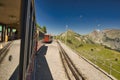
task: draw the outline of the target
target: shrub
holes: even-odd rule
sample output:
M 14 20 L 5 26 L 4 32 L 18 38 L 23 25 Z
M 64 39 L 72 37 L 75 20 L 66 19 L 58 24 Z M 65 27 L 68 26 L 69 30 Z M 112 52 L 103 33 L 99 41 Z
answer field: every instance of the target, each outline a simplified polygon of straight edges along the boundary
M 79 44 L 78 47 L 83 47 L 83 44 Z
M 115 58 L 115 61 L 118 61 L 118 58 Z
M 94 51 L 94 49 L 91 49 L 91 51 Z
M 72 41 L 71 40 L 67 40 L 68 43 L 72 44 Z

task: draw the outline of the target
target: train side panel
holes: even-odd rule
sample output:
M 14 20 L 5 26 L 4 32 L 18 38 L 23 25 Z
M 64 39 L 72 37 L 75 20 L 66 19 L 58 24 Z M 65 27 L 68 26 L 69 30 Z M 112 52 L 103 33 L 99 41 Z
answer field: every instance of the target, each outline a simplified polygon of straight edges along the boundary
M 52 42 L 52 38 L 51 35 L 44 35 L 44 37 L 43 42 L 48 43 Z
M 44 42 L 49 42 L 49 35 L 45 35 L 44 38 Z

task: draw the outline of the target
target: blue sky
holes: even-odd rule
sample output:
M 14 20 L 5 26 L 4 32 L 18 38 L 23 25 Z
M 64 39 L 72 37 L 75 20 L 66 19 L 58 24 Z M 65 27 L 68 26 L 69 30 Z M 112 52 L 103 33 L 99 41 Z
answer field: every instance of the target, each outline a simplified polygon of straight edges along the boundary
M 48 33 L 57 34 L 58 34 L 65 31 L 66 29 L 66 24 L 68 27 L 68 29 L 71 29 L 76 32 L 82 34 L 86 34 L 91 32 L 96 29 L 101 29 L 99 30 L 115 28 L 116 29 L 120 29 L 120 0 L 35 0 L 36 12 L 36 17 L 37 23 L 41 25 L 41 26 L 45 25 L 47 28 Z

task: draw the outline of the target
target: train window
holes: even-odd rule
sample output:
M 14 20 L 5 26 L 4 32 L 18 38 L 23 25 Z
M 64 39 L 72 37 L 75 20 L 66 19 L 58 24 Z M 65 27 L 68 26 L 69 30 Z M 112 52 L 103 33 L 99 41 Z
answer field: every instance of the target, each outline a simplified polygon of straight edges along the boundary
M 2 41 L 2 26 L 0 24 L 0 41 Z
M 15 33 L 16 31 L 16 29 L 12 29 L 12 32 Z
M 2 31 L 2 26 L 0 24 L 0 31 Z
M 10 36 L 10 31 L 11 31 L 9 27 L 8 29 L 8 36 Z
M 57 41 L 62 43 L 61 46 L 64 44 L 68 47 L 62 47 L 65 48 L 69 47 L 72 49 L 68 49 L 68 53 L 67 53 L 67 49 L 65 49 L 65 53 L 69 56 L 71 56 L 71 61 L 73 56 L 74 55 L 69 55 L 72 50 L 76 53 L 85 58 L 91 62 L 95 65 L 96 65 L 103 70 L 109 75 L 114 77 L 120 80 L 120 0 L 108 0 L 110 1 L 104 0 L 35 0 L 36 4 L 36 17 L 38 21 L 37 23 L 41 25 L 48 25 L 46 26 L 47 30 L 47 34 L 55 35 L 53 37 L 51 36 L 45 35 L 43 38 L 43 42 L 49 42 L 51 38 L 52 40 L 53 38 L 53 42 L 49 45 L 45 43 L 45 47 L 46 46 L 51 48 L 51 44 L 54 45 L 54 41 L 55 42 Z M 46 54 L 47 55 L 52 55 L 50 51 L 48 50 Z M 79 60 L 74 59 L 77 57 L 73 57 L 73 62 L 76 60 L 76 62 L 79 62 Z M 86 73 L 89 76 L 88 71 L 92 70 L 93 69 L 89 69 Z M 55 60 L 55 55 L 53 52 L 53 57 Z M 55 48 L 53 48 L 53 51 L 55 51 Z M 85 70 L 89 68 L 87 66 Z M 79 64 L 80 63 L 77 63 L 75 66 Z M 93 73 L 93 75 L 95 74 L 97 73 Z M 63 49 L 61 52 L 63 51 L 64 53 Z M 51 59 L 47 60 L 50 61 L 50 60 Z M 85 63 L 81 64 L 84 65 L 84 64 Z M 82 67 L 85 68 L 85 66 Z M 99 74 L 98 77 L 100 77 Z
M 8 28 L 8 32 L 10 32 L 10 28 Z

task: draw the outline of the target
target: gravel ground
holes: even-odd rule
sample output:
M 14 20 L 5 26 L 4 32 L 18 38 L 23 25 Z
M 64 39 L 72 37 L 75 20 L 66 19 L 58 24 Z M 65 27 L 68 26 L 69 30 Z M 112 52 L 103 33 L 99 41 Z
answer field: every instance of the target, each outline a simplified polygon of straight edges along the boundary
M 17 40 L 13 42 L 11 47 L 10 48 L 10 49 L 3 61 L 0 63 L 0 80 L 9 80 L 10 76 L 11 76 L 18 65 L 19 61 L 20 45 L 20 40 Z M 8 59 L 10 55 L 12 55 L 12 59 L 10 62 Z
M 36 58 L 36 64 L 37 62 L 36 71 L 36 76 L 35 74 L 36 79 L 34 80 L 68 80 L 66 74 L 65 76 L 65 72 L 61 61 L 59 51 L 57 45 L 57 43 L 55 42 L 50 43 L 52 44 L 46 44 L 42 47 L 38 53 L 38 54 Z
M 86 78 L 88 80 L 113 80 L 111 79 L 104 74 L 100 71 L 91 65 L 83 59 L 81 58 L 69 48 L 67 46 L 60 42 L 63 48 L 68 54 L 68 55 L 71 59 L 75 65 Z

